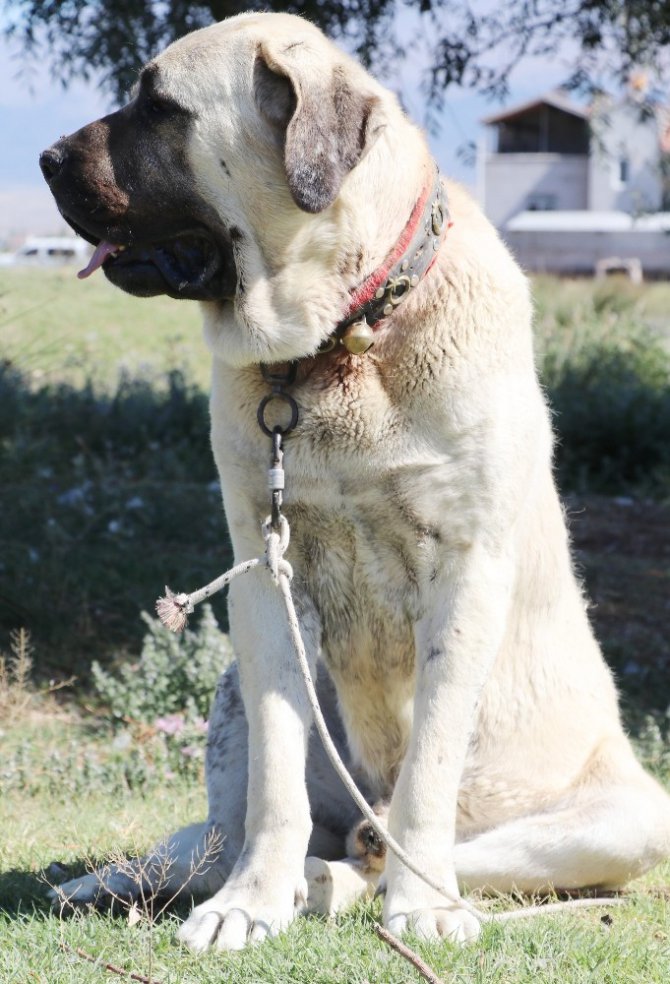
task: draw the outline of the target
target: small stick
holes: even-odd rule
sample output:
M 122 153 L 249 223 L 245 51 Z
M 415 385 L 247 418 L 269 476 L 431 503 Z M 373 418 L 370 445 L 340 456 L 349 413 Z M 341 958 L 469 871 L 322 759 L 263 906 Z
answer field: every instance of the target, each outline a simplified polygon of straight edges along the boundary
M 421 976 L 431 984 L 444 984 L 443 980 L 437 976 L 433 970 L 411 949 L 381 925 L 375 922 L 374 927 L 378 936 L 405 959 L 412 964 Z
M 155 978 L 151 978 L 125 970 L 107 962 L 103 963 L 98 959 L 80 948 L 74 949 L 62 941 L 60 946 L 63 951 L 68 952 L 92 963 L 97 964 L 112 973 L 140 982 L 140 984 L 161 984 Z

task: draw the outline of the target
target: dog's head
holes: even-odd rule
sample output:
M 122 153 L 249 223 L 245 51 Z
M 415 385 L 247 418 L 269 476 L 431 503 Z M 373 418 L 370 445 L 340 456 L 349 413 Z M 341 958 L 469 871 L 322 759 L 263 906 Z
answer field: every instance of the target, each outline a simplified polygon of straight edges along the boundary
M 243 15 L 180 39 L 144 68 L 129 105 L 61 140 L 41 155 L 40 165 L 66 221 L 97 248 L 86 274 L 101 268 L 112 283 L 140 297 L 161 294 L 204 301 L 209 340 L 219 354 L 229 362 L 270 361 L 304 355 L 316 349 L 341 314 L 344 299 L 378 249 L 382 256 L 391 243 L 374 243 L 385 223 L 353 212 L 367 209 L 379 194 L 379 163 L 364 182 L 352 178 L 393 117 L 396 130 L 402 117 L 393 98 L 310 24 L 289 15 Z M 416 179 L 397 205 L 402 211 L 415 193 Z M 367 225 L 372 247 L 362 243 L 360 228 Z

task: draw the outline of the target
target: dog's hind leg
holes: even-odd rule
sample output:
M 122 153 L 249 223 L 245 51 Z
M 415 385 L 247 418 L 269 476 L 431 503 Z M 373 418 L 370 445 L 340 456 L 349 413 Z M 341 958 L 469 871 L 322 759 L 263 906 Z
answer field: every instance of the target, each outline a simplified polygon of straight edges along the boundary
M 670 853 L 670 799 L 661 791 L 645 784 L 646 788 L 625 787 L 613 788 L 596 799 L 513 820 L 456 845 L 454 857 L 459 886 L 463 890 L 480 889 L 504 892 L 519 891 L 530 894 L 581 888 L 615 889 L 647 871 Z M 373 895 L 381 879 L 381 870 L 365 866 L 357 859 L 326 862 L 319 858 L 307 858 L 305 873 L 309 888 L 308 910 L 332 916 L 359 900 Z
M 651 868 L 670 854 L 670 800 L 663 790 L 638 766 L 637 782 L 581 791 L 573 798 L 535 815 L 515 819 L 455 845 L 455 864 L 459 884 L 470 889 L 479 888 L 505 892 L 516 890 L 528 893 L 595 887 L 606 889 L 618 888 Z
M 247 748 L 246 723 L 240 697 L 236 668 L 232 667 L 220 677 L 209 723 L 206 772 L 210 806 L 208 821 L 185 827 L 156 845 L 144 857 L 110 863 L 82 877 L 70 880 L 50 892 L 52 907 L 64 914 L 78 907 L 93 905 L 100 908 L 113 907 L 115 903 L 126 904 L 153 896 L 170 897 L 186 894 L 198 897 L 207 897 L 220 888 L 232 868 L 243 842 L 246 801 L 246 766 Z
M 52 889 L 49 894 L 52 907 L 63 914 L 80 907 L 91 905 L 112 909 L 115 905 L 125 906 L 140 899 L 145 900 L 158 896 L 169 899 L 185 892 L 195 895 L 206 895 L 213 885 L 220 884 L 221 839 L 216 829 L 207 823 L 197 823 L 181 829 L 156 846 L 143 858 L 124 859 L 107 864 L 88 874 L 68 881 Z
M 106 865 L 95 871 L 54 888 L 50 894 L 53 907 L 63 913 L 87 905 L 106 907 L 156 895 L 169 899 L 177 895 L 189 895 L 199 898 L 211 896 L 223 886 L 243 846 L 247 785 L 248 730 L 241 697 L 237 668 L 234 664 L 222 676 L 218 685 L 209 724 L 206 770 L 209 802 L 208 821 L 185 827 L 157 845 L 144 857 Z M 308 852 L 322 859 L 342 858 L 345 852 L 345 838 L 358 816 L 357 810 L 326 757 L 317 734 L 310 735 L 307 768 L 307 783 L 313 825 Z M 325 672 L 319 675 L 318 686 L 319 696 L 334 739 L 343 758 L 348 759 L 343 728 L 337 712 L 334 689 Z

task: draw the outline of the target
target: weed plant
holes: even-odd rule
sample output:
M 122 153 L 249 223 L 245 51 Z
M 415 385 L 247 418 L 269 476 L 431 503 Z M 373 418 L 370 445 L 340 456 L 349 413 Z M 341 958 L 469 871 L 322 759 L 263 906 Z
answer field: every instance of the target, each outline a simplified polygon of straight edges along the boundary
M 152 723 L 171 720 L 176 730 L 180 720 L 193 723 L 208 718 L 213 693 L 220 675 L 233 660 L 232 648 L 228 636 L 222 633 L 210 605 L 206 603 L 202 607 L 196 630 L 188 628 L 181 634 L 175 634 L 161 624 L 160 620 L 143 613 L 141 617 L 147 627 L 139 661 L 122 664 L 116 673 L 105 671 L 96 660 L 92 666 L 93 683 L 96 693 L 116 723 Z
M 33 664 L 32 655 L 33 650 L 27 630 L 21 628 L 10 633 L 10 653 L 0 653 L 0 720 L 7 725 L 22 717 L 31 705 L 34 694 L 31 679 L 31 673 Z

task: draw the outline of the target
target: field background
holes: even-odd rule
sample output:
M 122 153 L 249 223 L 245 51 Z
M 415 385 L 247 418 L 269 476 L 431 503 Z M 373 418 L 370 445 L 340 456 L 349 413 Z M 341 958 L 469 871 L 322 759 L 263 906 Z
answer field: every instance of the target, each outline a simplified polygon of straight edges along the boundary
M 216 620 L 225 629 L 225 603 L 219 600 L 180 655 L 147 615 L 165 582 L 179 588 L 202 584 L 226 567 L 229 556 L 217 480 L 209 449 L 207 399 L 208 359 L 201 339 L 197 306 L 161 299 L 140 302 L 116 291 L 100 276 L 82 285 L 68 270 L 0 270 L 0 651 L 0 825 L 0 982 L 68 982 L 112 980 L 105 962 L 166 982 L 251 981 L 395 982 L 419 980 L 415 972 L 385 949 L 370 930 L 379 906 L 363 906 L 333 924 L 301 919 L 283 939 L 238 958 L 210 955 L 197 960 L 174 944 L 174 912 L 128 925 L 127 915 L 85 915 L 62 924 L 48 913 L 44 886 L 115 852 L 139 853 L 168 832 L 204 814 L 202 727 L 217 650 Z M 670 703 L 670 284 L 634 286 L 618 280 L 602 283 L 536 279 L 538 361 L 558 427 L 557 470 L 571 524 L 578 567 L 594 603 L 592 618 L 618 679 L 626 721 L 645 762 L 665 783 L 670 777 L 667 709 Z M 666 982 L 670 977 L 670 867 L 666 864 L 635 886 L 626 909 L 613 911 L 611 925 L 595 911 L 488 929 L 475 947 L 417 947 L 446 981 Z M 207 685 L 184 706 L 190 667 L 200 668 Z M 78 947 L 95 957 L 97 965 L 73 954 Z M 165 682 L 158 696 L 152 674 Z

